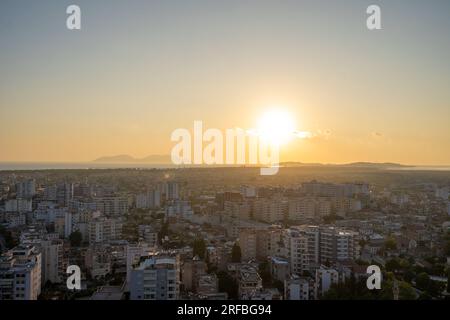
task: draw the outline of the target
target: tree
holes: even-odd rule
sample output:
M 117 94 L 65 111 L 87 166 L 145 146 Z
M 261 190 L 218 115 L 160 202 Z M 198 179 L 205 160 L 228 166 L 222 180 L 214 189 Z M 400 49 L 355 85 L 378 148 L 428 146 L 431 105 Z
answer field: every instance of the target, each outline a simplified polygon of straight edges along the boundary
M 242 262 L 241 261 L 241 249 L 237 242 L 235 243 L 232 249 L 232 253 L 231 262 L 238 263 Z
M 450 270 L 448 271 L 447 286 L 447 292 L 450 293 Z
M 402 300 L 415 300 L 416 298 L 416 293 L 414 289 L 409 283 L 403 281 L 399 283 L 399 299 Z
M 259 264 L 258 272 L 262 280 L 263 286 L 268 286 L 272 283 L 272 279 L 270 269 L 269 263 L 266 261 L 263 262 Z
M 77 230 L 77 231 L 72 232 L 69 237 L 70 242 L 71 246 L 76 247 L 77 247 L 81 246 L 82 240 L 82 236 L 81 232 Z
M 424 272 L 423 272 L 419 274 L 418 275 L 416 278 L 416 284 L 418 288 L 422 290 L 426 290 L 428 287 L 430 283 L 430 278 L 428 274 Z
M 169 224 L 170 223 L 166 222 L 162 224 L 160 231 L 158 234 L 158 243 L 160 244 L 162 243 L 162 239 L 169 234 Z
M 4 249 L 10 249 L 16 246 L 18 243 L 13 237 L 11 232 L 2 226 L 0 226 L 0 237 L 3 236 L 6 248 Z M 1 245 L 0 248 L 1 250 Z
M 222 271 L 218 273 L 217 272 L 219 292 L 225 292 L 227 293 L 229 298 L 232 299 L 237 299 L 238 297 L 238 282 L 227 273 L 223 271 Z
M 203 238 L 198 238 L 196 239 L 195 239 L 192 245 L 193 249 L 193 254 L 194 256 L 198 256 L 200 259 L 204 259 L 206 252 L 206 244 Z
M 447 241 L 446 246 L 445 244 L 444 251 L 446 256 L 450 256 L 450 241 Z
M 385 250 L 394 250 L 398 247 L 397 246 L 395 238 L 391 237 L 389 238 L 385 241 L 384 246 Z

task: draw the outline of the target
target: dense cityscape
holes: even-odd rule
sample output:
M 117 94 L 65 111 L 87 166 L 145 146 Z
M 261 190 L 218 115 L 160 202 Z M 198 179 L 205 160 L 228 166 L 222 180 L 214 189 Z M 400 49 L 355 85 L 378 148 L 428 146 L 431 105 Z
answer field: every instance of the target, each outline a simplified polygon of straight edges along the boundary
M 229 299 L 254 300 L 388 299 L 402 300 L 425 299 L 444 299 L 449 296 L 448 281 L 450 270 L 450 171 L 414 170 L 407 168 L 389 169 L 377 166 L 354 165 L 350 166 L 296 166 L 282 168 L 278 175 L 269 177 L 260 176 L 257 168 L 112 169 L 12 171 L 0 171 L 0 300 L 64 299 L 69 300 L 224 300 Z M 366 285 L 368 265 L 378 265 L 382 271 L 381 290 L 369 290 Z M 74 265 L 81 269 L 81 289 L 69 289 L 67 268 Z

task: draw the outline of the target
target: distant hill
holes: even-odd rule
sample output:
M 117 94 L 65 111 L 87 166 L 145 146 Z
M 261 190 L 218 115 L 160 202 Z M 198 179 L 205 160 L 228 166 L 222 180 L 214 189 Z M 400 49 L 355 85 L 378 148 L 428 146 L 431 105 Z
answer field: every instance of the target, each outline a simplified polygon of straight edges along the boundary
M 169 155 L 152 155 L 142 158 L 135 158 L 129 155 L 117 155 L 115 156 L 106 156 L 95 159 L 93 162 L 100 163 L 150 163 L 161 164 L 170 163 L 170 159 L 171 160 Z
M 344 166 L 361 167 L 376 167 L 383 168 L 402 167 L 409 167 L 409 166 L 396 163 L 391 163 L 387 162 L 383 163 L 362 162 L 354 162 L 356 163 L 351 163 Z
M 108 156 L 100 157 L 92 162 L 108 164 L 106 163 L 130 164 L 128 163 L 157 164 L 166 164 L 171 163 L 171 159 L 170 155 L 150 155 L 146 157 L 142 158 L 135 158 L 129 155 L 124 154 L 122 155 Z M 361 162 L 357 162 L 345 164 L 333 164 L 311 163 L 294 162 L 290 162 L 281 162 L 280 165 L 290 167 L 306 166 L 313 167 L 321 166 L 326 167 L 344 167 L 367 168 L 378 168 L 383 169 L 390 168 L 411 167 L 396 163 L 383 163 Z
M 340 167 L 373 168 L 390 168 L 411 167 L 409 166 L 396 163 L 383 163 L 361 162 L 357 162 L 345 164 L 330 164 L 312 163 L 290 162 L 282 162 L 281 165 L 286 166 L 321 166 Z

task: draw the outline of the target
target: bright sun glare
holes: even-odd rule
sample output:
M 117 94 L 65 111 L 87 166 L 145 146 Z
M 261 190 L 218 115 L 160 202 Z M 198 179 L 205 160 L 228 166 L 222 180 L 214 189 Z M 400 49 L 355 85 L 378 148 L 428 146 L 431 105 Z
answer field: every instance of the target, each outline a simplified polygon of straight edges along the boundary
M 258 133 L 262 139 L 266 139 L 269 143 L 276 144 L 284 144 L 288 142 L 293 136 L 295 131 L 295 126 L 292 115 L 285 111 L 279 110 L 273 110 L 265 113 L 260 119 L 258 123 Z

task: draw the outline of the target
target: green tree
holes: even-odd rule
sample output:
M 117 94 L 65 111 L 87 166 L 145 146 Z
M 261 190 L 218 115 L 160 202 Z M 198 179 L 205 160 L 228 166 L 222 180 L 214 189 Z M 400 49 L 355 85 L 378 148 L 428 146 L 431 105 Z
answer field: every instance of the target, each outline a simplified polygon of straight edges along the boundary
M 238 297 L 238 282 L 227 273 L 223 271 L 217 273 L 219 291 L 221 292 L 225 292 L 227 293 L 229 298 L 232 299 L 237 299 Z
M 12 248 L 19 244 L 18 243 L 13 237 L 11 232 L 2 226 L 0 226 L 0 235 L 3 236 L 5 243 L 5 245 L 7 250 Z
M 448 270 L 447 279 L 447 292 L 450 293 L 450 270 Z
M 396 241 L 393 237 L 389 237 L 384 243 L 384 246 L 385 250 L 395 250 L 397 249 L 397 245 Z
M 419 274 L 418 274 L 416 278 L 416 284 L 418 288 L 422 290 L 426 290 L 429 286 L 431 281 L 429 276 L 427 273 L 423 272 Z
M 266 261 L 263 262 L 259 264 L 258 272 L 262 280 L 263 286 L 267 287 L 268 286 L 272 283 L 272 279 L 270 269 L 269 263 Z
M 238 243 L 236 243 L 233 245 L 232 252 L 231 262 L 238 263 L 242 262 L 241 261 L 241 249 Z
M 160 232 L 158 234 L 158 241 L 160 245 L 162 243 L 162 239 L 164 239 L 164 237 L 169 235 L 169 224 L 168 222 L 164 222 L 161 227 Z
M 198 238 L 196 239 L 195 239 L 192 245 L 193 249 L 193 254 L 194 256 L 198 256 L 200 259 L 204 259 L 206 252 L 206 244 L 203 238 Z
M 446 256 L 450 256 L 450 241 L 447 241 L 445 245 L 444 250 Z
M 399 284 L 399 299 L 402 300 L 415 300 L 416 298 L 416 293 L 414 289 L 409 283 L 402 281 Z
M 76 247 L 77 247 L 81 246 L 82 240 L 82 236 L 81 232 L 77 230 L 77 231 L 72 232 L 69 236 L 69 239 L 71 246 Z

